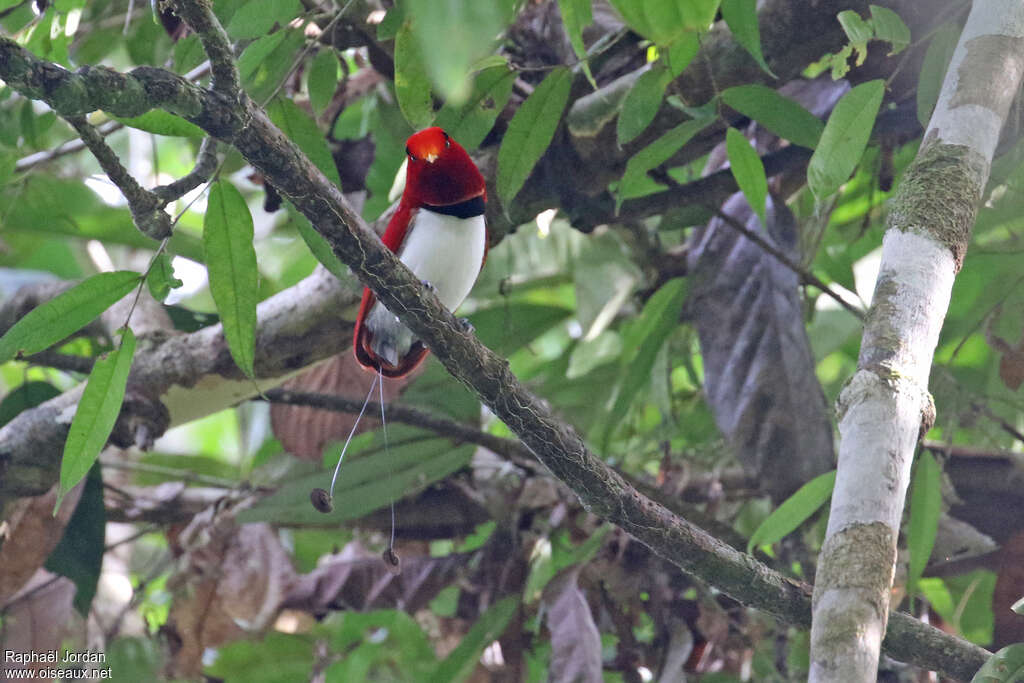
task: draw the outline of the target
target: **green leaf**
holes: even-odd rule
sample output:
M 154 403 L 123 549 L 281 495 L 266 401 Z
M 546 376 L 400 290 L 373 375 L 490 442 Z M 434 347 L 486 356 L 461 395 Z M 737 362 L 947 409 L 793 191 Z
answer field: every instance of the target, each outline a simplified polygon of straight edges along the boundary
M 712 123 L 715 119 L 710 117 L 702 117 L 688 121 L 670 130 L 631 157 L 627 163 L 625 171 L 618 187 L 618 204 L 626 199 L 640 195 L 648 172 L 666 162 L 698 133 Z
M 252 507 L 239 513 L 239 520 L 245 522 L 265 521 L 288 525 L 316 525 L 333 524 L 360 517 L 383 507 L 414 490 L 439 480 L 467 465 L 475 448 L 471 445 L 454 447 L 449 439 L 428 437 L 421 431 L 394 425 L 388 425 L 390 452 L 352 457 L 352 453 L 347 454 L 338 478 L 334 494 L 336 504 L 333 512 L 326 514 L 317 511 L 309 504 L 309 492 L 316 487 L 326 488 L 332 474 L 327 470 L 282 482 L 274 494 L 261 500 Z M 326 449 L 324 459 L 334 464 L 340 454 L 341 444 L 334 444 Z
M 417 130 L 430 126 L 434 116 L 433 104 L 430 83 L 424 60 L 410 22 L 406 22 L 397 33 L 395 40 L 394 58 L 395 68 L 394 87 L 400 110 L 412 127 Z
M 238 61 L 238 67 L 243 87 L 255 102 L 262 104 L 275 92 L 291 70 L 297 56 L 304 43 L 303 33 L 296 29 L 288 28 L 257 39 L 245 48 Z
M 407 0 L 405 9 L 412 20 L 413 36 L 418 44 L 424 70 L 444 100 L 462 104 L 470 94 L 469 74 L 478 60 L 490 53 L 498 37 L 511 17 L 514 3 L 507 0 L 448 0 L 444 2 L 433 0 Z M 398 67 L 398 41 L 402 40 L 400 32 L 396 42 L 396 86 Z
M 223 325 L 224 335 L 233 358 L 238 366 L 249 377 L 253 376 L 258 278 L 257 262 L 253 243 L 254 229 L 251 215 L 243 197 L 233 185 L 225 181 L 218 181 L 213 184 L 204 218 L 203 241 L 209 274 L 210 289 Z
M 511 595 L 493 605 L 478 618 L 456 648 L 440 663 L 429 680 L 457 683 L 467 679 L 475 668 L 484 649 L 501 635 L 519 606 L 521 596 Z
M 66 338 L 86 325 L 139 284 L 140 274 L 128 271 L 117 271 L 93 276 L 32 310 L 11 327 L 0 339 L 0 363 L 9 361 L 19 353 L 26 355 L 41 351 Z
M 225 644 L 217 649 L 214 661 L 204 668 L 204 673 L 226 683 L 273 683 L 283 681 L 305 681 L 310 679 L 315 659 L 314 651 L 315 639 L 307 634 L 291 634 L 270 631 L 261 641 L 239 640 Z
M 640 315 L 624 337 L 623 346 L 627 351 L 623 355 L 617 388 L 612 405 L 606 412 L 601 435 L 602 450 L 607 448 L 607 443 L 641 389 L 650 383 L 652 370 L 658 352 L 671 334 L 680 324 L 680 316 L 688 291 L 688 282 L 683 278 L 674 278 L 662 286 L 646 303 Z
M 97 359 L 86 383 L 70 426 L 62 457 L 58 497 L 54 510 L 58 509 L 64 496 L 89 472 L 106 443 L 119 415 L 136 344 L 135 336 L 129 328 L 124 328 L 120 345 L 105 357 Z
M 202 129 L 180 117 L 165 111 L 155 109 L 136 117 L 111 117 L 127 126 L 162 136 L 201 138 L 206 135 Z
M 723 17 L 737 42 L 745 48 L 763 70 L 774 78 L 775 74 L 771 70 L 764 59 L 761 46 L 757 13 L 756 0 L 722 0 L 721 9 Z
M 316 259 L 336 277 L 340 280 L 347 278 L 348 269 L 337 257 L 324 237 L 314 229 L 306 217 L 289 206 L 289 212 L 301 237 Z
M 663 100 L 665 90 L 671 80 L 671 75 L 667 69 L 655 67 L 642 74 L 633 84 L 624 100 L 617 121 L 617 138 L 620 145 L 628 143 L 647 128 L 653 120 Z
M 567 379 L 575 379 L 585 375 L 598 366 L 618 360 L 624 349 L 620 335 L 613 330 L 605 330 L 593 339 L 581 341 L 571 353 L 566 374 Z
M 817 200 L 821 200 L 837 191 L 847 180 L 859 162 L 869 138 L 885 92 L 885 83 L 881 80 L 873 80 L 856 86 L 842 97 L 831 114 L 809 164 L 808 171 L 808 183 Z
M 302 7 L 298 0 L 250 0 L 235 12 L 228 23 L 226 29 L 230 37 L 234 40 L 254 38 L 265 36 L 277 25 L 285 25 L 302 11 Z
M 913 480 L 910 504 L 910 518 L 907 531 L 908 538 L 909 562 L 907 582 L 908 586 L 908 593 L 913 594 L 931 555 L 937 533 L 942 499 L 940 469 L 932 453 L 924 449 L 918 459 Z
M 333 183 L 340 186 L 340 178 L 332 155 L 327 146 L 326 140 L 313 119 L 289 98 L 277 97 L 265 108 L 271 120 L 291 141 L 295 143 L 317 168 Z
M 909 29 L 897 13 L 887 8 L 875 5 L 870 5 L 874 37 L 878 40 L 889 42 L 893 48 L 887 53 L 891 56 L 899 53 L 909 45 L 911 40 L 911 33 Z
M 106 519 L 103 482 L 99 463 L 94 463 L 90 470 L 81 496 L 59 542 L 45 562 L 45 568 L 54 573 L 71 579 L 75 585 L 74 607 L 82 616 L 87 618 L 97 587 L 104 554 L 104 546 Z
M 713 21 L 718 9 L 720 0 L 611 0 L 611 4 L 616 8 L 632 29 L 661 46 L 669 46 L 688 32 L 705 32 Z
M 583 38 L 583 29 L 593 23 L 591 0 L 559 0 L 558 3 L 564 26 L 577 58 L 580 60 L 585 75 L 593 87 L 597 90 L 597 84 L 591 72 L 589 64 L 586 60 L 587 53 Z
M 948 22 L 937 30 L 931 39 L 924 57 L 918 82 L 917 97 L 917 114 L 919 122 L 927 129 L 930 118 L 936 104 L 947 69 L 956 47 L 961 32 L 959 26 L 952 22 Z
M 758 154 L 743 134 L 734 128 L 730 127 L 727 132 L 726 146 L 731 171 L 748 202 L 760 219 L 763 226 L 767 225 L 765 215 L 767 191 L 767 180 L 763 164 Z
M 434 123 L 442 128 L 468 151 L 476 149 L 491 130 L 497 117 L 508 102 L 517 73 L 510 69 L 507 64 L 482 69 L 475 77 L 470 97 L 460 106 L 448 101 L 439 112 Z
M 671 75 L 674 78 L 680 75 L 691 62 L 698 52 L 700 45 L 700 38 L 698 33 L 686 33 L 674 41 L 668 48 L 665 61 Z
M 161 251 L 156 257 L 146 277 L 146 283 L 152 296 L 158 301 L 163 301 L 169 294 L 171 290 L 182 286 L 183 282 L 174 276 L 171 256 L 165 251 Z
M 1024 680 L 1024 643 L 1017 643 L 1004 647 L 990 657 L 974 676 L 971 683 L 1019 683 Z
M 333 49 L 328 48 L 320 50 L 311 62 L 307 77 L 307 88 L 309 93 L 310 103 L 317 116 L 323 113 L 325 109 L 332 99 L 338 83 L 338 61 Z
M 524 184 L 536 164 L 550 144 L 567 103 L 573 74 L 567 68 L 559 67 L 550 72 L 523 103 L 510 122 L 498 155 L 497 191 L 503 205 L 509 205 Z
M 787 499 L 762 522 L 751 536 L 746 547 L 749 554 L 756 547 L 775 543 L 793 531 L 814 514 L 832 496 L 836 474 L 834 470 L 818 476 L 805 484 Z
M 0 402 L 0 426 L 7 424 L 19 414 L 57 396 L 62 392 L 48 382 L 40 381 L 29 381 L 20 385 L 6 395 Z
M 857 53 L 856 66 L 862 66 L 867 54 L 867 42 L 874 37 L 874 31 L 871 23 L 864 21 L 854 10 L 845 10 L 838 13 L 837 17 L 852 47 Z
M 812 149 L 816 147 L 825 125 L 816 117 L 797 102 L 763 85 L 752 84 L 729 88 L 721 93 L 722 101 L 731 108 L 752 119 L 774 133 L 796 144 Z
M 405 20 L 405 3 L 401 2 L 396 2 L 387 12 L 377 28 L 377 39 L 380 41 L 393 40 L 397 34 Z

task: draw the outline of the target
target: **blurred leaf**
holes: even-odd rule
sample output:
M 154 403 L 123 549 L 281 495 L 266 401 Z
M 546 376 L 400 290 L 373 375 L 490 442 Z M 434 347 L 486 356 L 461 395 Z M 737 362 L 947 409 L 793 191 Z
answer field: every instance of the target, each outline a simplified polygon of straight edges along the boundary
M 345 280 L 348 276 L 348 269 L 337 257 L 324 237 L 313 228 L 306 217 L 289 207 L 289 214 L 292 218 L 298 232 L 310 251 L 318 261 L 339 280 Z
M 583 39 L 583 29 L 593 23 L 591 0 L 558 0 L 559 7 L 565 29 L 577 59 L 581 60 L 581 65 L 585 75 L 596 91 L 597 85 L 591 72 L 589 64 L 586 60 L 586 49 Z
M 431 0 L 407 0 L 406 11 L 412 20 L 413 35 L 419 45 L 424 68 L 443 99 L 457 105 L 463 103 L 470 94 L 468 77 L 473 65 L 490 52 L 499 35 L 511 17 L 514 3 L 509 0 L 491 0 L 487 2 L 476 0 L 448 0 L 442 3 Z M 396 42 L 396 72 L 398 71 L 397 56 L 398 46 Z M 401 40 L 401 33 L 396 41 Z
M 650 39 L 660 46 L 668 46 L 688 32 L 706 31 L 714 19 L 718 9 L 720 0 L 611 0 L 611 4 L 615 7 L 633 30 Z
M 834 470 L 818 476 L 804 485 L 791 496 L 780 504 L 758 527 L 751 536 L 747 545 L 748 555 L 756 547 L 776 543 L 796 529 L 820 509 L 831 497 L 835 482 L 836 473 Z
M 618 144 L 623 145 L 629 142 L 646 129 L 653 120 L 662 102 L 666 88 L 671 80 L 671 75 L 667 69 L 654 67 L 641 75 L 633 84 L 624 100 L 617 121 L 617 134 Z
M 817 145 L 824 127 L 820 120 L 795 101 L 765 86 L 755 84 L 732 87 L 722 92 L 721 97 L 724 103 L 744 115 L 754 120 L 772 132 L 796 144 L 812 149 Z
M 506 304 L 498 304 L 492 307 L 474 312 L 469 317 L 481 342 L 502 356 L 507 356 L 535 339 L 553 326 L 565 320 L 574 312 L 570 309 L 564 307 L 518 302 Z
M 605 330 L 592 340 L 580 342 L 572 352 L 570 356 L 568 369 L 566 375 L 568 379 L 574 379 L 585 375 L 598 366 L 618 360 L 623 350 L 622 340 L 618 333 L 613 330 Z
M 558 67 L 550 72 L 523 103 L 510 122 L 498 154 L 497 190 L 502 203 L 506 206 L 510 204 L 524 184 L 538 161 L 547 149 L 555 133 L 568 100 L 572 79 L 571 71 L 563 67 Z
M 304 43 L 303 32 L 293 28 L 288 28 L 257 39 L 245 48 L 238 60 L 238 67 L 243 87 L 255 102 L 262 104 L 273 94 L 291 70 L 297 55 Z
M 434 116 L 433 104 L 430 84 L 424 59 L 419 48 L 419 44 L 410 23 L 406 21 L 396 35 L 394 55 L 395 69 L 394 85 L 397 100 L 402 113 L 411 126 L 417 130 L 430 126 Z
M 130 328 L 123 328 L 121 344 L 104 358 L 97 359 L 87 381 L 68 432 L 61 463 L 60 486 L 55 511 L 59 506 L 64 496 L 72 488 L 89 472 L 106 443 L 120 413 L 136 343 L 135 337 Z
M 159 680 L 159 673 L 162 669 L 163 661 L 161 647 L 157 640 L 138 636 L 131 637 L 121 636 L 108 643 L 105 649 L 106 659 L 106 665 L 110 667 L 112 675 L 112 680 L 118 683 L 148 680 Z
M 627 163 L 625 171 L 618 187 L 617 198 L 618 205 L 625 200 L 639 195 L 647 178 L 647 173 L 665 163 L 698 133 L 716 120 L 710 117 L 690 120 L 670 130 L 631 157 Z
M 1004 647 L 990 657 L 972 679 L 972 683 L 1018 683 L 1024 680 L 1024 643 L 1017 643 Z
M 202 129 L 180 117 L 162 110 L 155 109 L 139 116 L 130 118 L 114 116 L 110 117 L 129 127 L 159 135 L 177 137 L 203 138 L 206 134 Z
M 296 144 L 315 166 L 335 185 L 340 186 L 340 178 L 332 155 L 327 146 L 326 140 L 313 119 L 290 99 L 283 97 L 277 97 L 265 108 L 271 120 L 290 140 Z
M 377 40 L 384 41 L 394 39 L 403 23 L 405 19 L 405 2 L 396 2 L 387 12 L 377 28 Z
M 923 60 L 917 88 L 917 114 L 919 122 L 927 129 L 928 123 L 937 101 L 942 84 L 961 32 L 959 26 L 952 22 L 947 22 L 940 27 L 931 38 Z
M 139 283 L 140 274 L 128 271 L 117 271 L 93 276 L 32 310 L 11 327 L 0 339 L 0 362 L 5 362 L 13 358 L 20 352 L 27 355 L 41 351 L 66 338 L 92 321 L 110 306 L 133 290 Z
M 319 513 L 310 504 L 309 495 L 312 488 L 326 488 L 332 474 L 325 470 L 281 483 L 277 492 L 261 500 L 251 508 L 238 513 L 242 522 L 265 521 L 287 525 L 315 525 L 336 524 L 345 520 L 358 518 L 408 494 L 412 490 L 441 479 L 468 464 L 475 447 L 471 445 L 454 447 L 449 440 L 441 438 L 425 438 L 398 446 L 392 445 L 387 454 L 362 455 L 343 462 L 334 493 L 335 510 L 328 514 Z M 419 431 L 389 425 L 389 443 L 396 444 L 412 434 L 424 435 Z M 340 443 L 325 450 L 325 460 L 336 460 L 340 449 Z
M 725 21 L 737 42 L 745 48 L 765 72 L 775 79 L 775 75 L 765 61 L 762 53 L 758 22 L 756 0 L 722 0 L 721 11 Z
M 642 275 L 619 237 L 613 233 L 607 232 L 600 235 L 592 235 L 581 247 L 573 268 L 573 279 L 577 305 L 577 318 L 583 329 L 583 339 L 592 339 L 608 327 L 626 302 Z
M 309 67 L 307 78 L 307 87 L 312 108 L 317 116 L 321 115 L 332 99 L 338 83 L 338 60 L 332 47 L 318 50 Z
M 683 278 L 674 278 L 662 286 L 646 303 L 640 315 L 624 337 L 623 344 L 627 352 L 623 354 L 618 383 L 613 405 L 606 412 L 601 440 L 602 450 L 607 449 L 608 442 L 641 389 L 650 382 L 652 369 L 658 352 L 669 336 L 680 324 L 680 316 L 687 293 L 688 282 Z
M 829 118 L 817 147 L 810 161 L 807 174 L 808 184 L 817 199 L 821 200 L 835 192 L 847 181 L 863 155 L 885 92 L 885 83 L 881 80 L 873 80 L 856 86 L 840 99 Z
M 239 640 L 217 648 L 216 657 L 212 664 L 204 668 L 204 673 L 226 683 L 278 683 L 285 680 L 292 681 L 309 680 L 314 662 L 314 639 L 310 635 L 270 632 L 260 641 Z
M 767 225 L 765 214 L 767 191 L 767 180 L 763 164 L 757 153 L 743 134 L 731 126 L 727 131 L 726 141 L 727 151 L 731 171 L 748 202 L 760 219 L 762 225 Z
M 916 586 L 923 573 L 932 552 L 938 528 L 942 499 L 941 470 L 930 450 L 923 450 L 919 456 L 913 480 L 910 504 L 910 518 L 907 530 L 909 555 L 909 564 L 907 581 L 909 594 L 916 592 Z
M 687 33 L 675 40 L 668 48 L 667 56 L 665 61 L 670 73 L 673 78 L 678 77 L 689 65 L 697 53 L 700 47 L 700 37 L 698 33 Z
M 209 286 L 223 325 L 224 335 L 233 358 L 238 366 L 247 376 L 252 377 L 254 370 L 256 312 L 258 292 L 258 272 L 253 240 L 254 229 L 251 215 L 243 197 L 231 183 L 221 180 L 213 184 L 204 218 L 203 240 L 209 275 Z
M 161 251 L 155 258 L 146 278 L 146 283 L 154 299 L 161 302 L 168 296 L 171 290 L 183 286 L 183 282 L 174 276 L 171 256 L 165 251 Z
M 75 585 L 74 607 L 83 617 L 88 618 L 92 602 L 96 592 L 103 560 L 106 520 L 106 512 L 104 504 L 104 487 L 99 463 L 94 463 L 89 471 L 82 494 L 59 542 L 45 562 L 46 569 L 72 580 Z
M 298 0 L 251 0 L 239 8 L 232 16 L 226 27 L 229 36 L 234 40 L 261 37 L 269 33 L 276 25 L 285 26 L 302 11 L 302 7 Z
M 20 385 L 6 395 L 0 402 L 0 426 L 5 425 L 22 412 L 36 406 L 61 394 L 60 390 L 47 382 L 41 381 L 29 381 Z
M 470 95 L 463 104 L 457 105 L 449 100 L 439 112 L 433 124 L 443 128 L 468 151 L 476 149 L 493 127 L 496 119 L 508 102 L 517 73 L 504 64 L 483 69 L 476 74 Z
M 458 683 L 468 678 L 477 664 L 484 649 L 500 636 L 518 608 L 520 596 L 511 595 L 494 604 L 475 620 L 473 625 L 456 647 L 446 658 L 439 663 L 430 680 Z

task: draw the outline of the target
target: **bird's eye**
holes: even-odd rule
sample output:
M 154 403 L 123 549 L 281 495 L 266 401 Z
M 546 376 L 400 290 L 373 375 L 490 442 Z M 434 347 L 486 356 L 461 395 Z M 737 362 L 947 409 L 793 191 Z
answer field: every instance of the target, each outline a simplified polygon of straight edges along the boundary
M 406 149 L 406 153 L 409 159 L 409 160 L 414 162 L 417 160 L 416 157 L 411 151 L 407 145 Z
M 442 130 L 442 133 L 445 139 L 445 148 L 450 148 L 450 137 L 446 132 Z

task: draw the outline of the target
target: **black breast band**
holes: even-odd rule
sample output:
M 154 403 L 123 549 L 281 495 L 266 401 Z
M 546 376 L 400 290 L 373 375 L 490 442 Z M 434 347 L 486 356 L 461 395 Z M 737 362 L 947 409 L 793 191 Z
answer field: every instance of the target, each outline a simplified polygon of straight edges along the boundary
M 460 203 L 442 206 L 426 205 L 423 207 L 436 213 L 453 216 L 464 219 L 476 216 L 483 215 L 485 210 L 485 201 L 483 196 L 478 196 Z

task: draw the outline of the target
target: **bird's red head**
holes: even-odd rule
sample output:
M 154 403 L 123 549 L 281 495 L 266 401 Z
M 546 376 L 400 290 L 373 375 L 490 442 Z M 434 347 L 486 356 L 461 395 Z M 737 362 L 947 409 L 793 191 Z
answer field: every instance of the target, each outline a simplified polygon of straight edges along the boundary
M 416 206 L 422 205 L 443 206 L 457 204 L 478 197 L 486 197 L 485 180 L 464 148 L 439 127 L 431 127 L 415 133 L 408 139 L 406 149 L 408 159 L 403 202 Z

